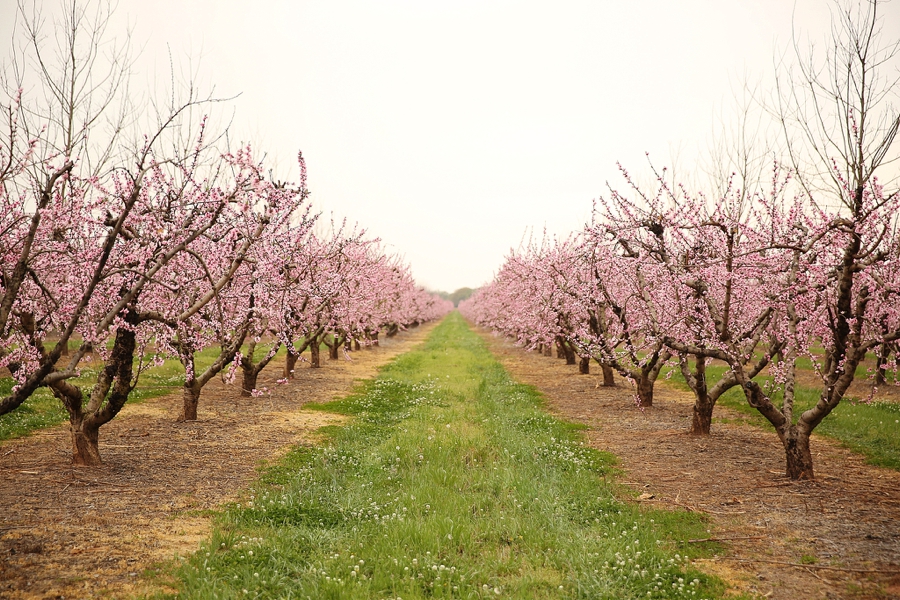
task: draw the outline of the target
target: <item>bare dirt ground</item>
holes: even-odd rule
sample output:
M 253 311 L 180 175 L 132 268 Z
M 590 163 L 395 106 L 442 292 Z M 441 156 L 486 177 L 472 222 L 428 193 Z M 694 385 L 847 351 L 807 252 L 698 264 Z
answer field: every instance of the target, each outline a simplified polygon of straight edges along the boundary
M 105 464 L 96 468 L 72 467 L 68 427 L 54 427 L 27 438 L 0 443 L 0 599 L 127 597 L 154 591 L 142 572 L 165 560 L 191 553 L 210 532 L 210 511 L 237 497 L 255 477 L 261 462 L 275 460 L 295 444 L 314 443 L 317 428 L 340 421 L 341 417 L 303 409 L 302 404 L 311 401 L 325 402 L 349 392 L 357 381 L 374 376 L 378 367 L 424 340 L 432 326 L 426 325 L 381 342 L 381 346 L 352 353 L 353 360 L 324 361 L 321 369 L 312 370 L 298 362 L 296 380 L 286 385 L 278 385 L 282 364 L 272 365 L 261 374 L 258 385 L 268 387 L 272 395 L 255 398 L 239 398 L 237 388 L 215 379 L 202 391 L 198 422 L 176 422 L 181 394 L 126 406 L 120 415 L 101 430 L 100 450 Z
M 721 539 L 725 551 L 714 559 L 697 561 L 697 566 L 726 580 L 735 592 L 757 597 L 797 600 L 811 598 L 900 598 L 900 472 L 867 465 L 863 458 L 827 438 L 814 437 L 813 449 L 817 480 L 813 482 L 793 482 L 784 477 L 784 454 L 776 433 L 746 424 L 741 414 L 717 406 L 713 434 L 703 438 L 688 435 L 693 397 L 660 381 L 653 407 L 642 411 L 634 405 L 632 388 L 622 379 L 615 388 L 601 388 L 599 374 L 579 375 L 575 366 L 565 366 L 565 361 L 528 352 L 483 330 L 479 332 L 515 379 L 535 386 L 546 395 L 552 412 L 568 420 L 586 424 L 591 445 L 619 456 L 624 483 L 640 495 L 640 501 L 654 507 L 698 511 L 710 517 L 710 537 Z

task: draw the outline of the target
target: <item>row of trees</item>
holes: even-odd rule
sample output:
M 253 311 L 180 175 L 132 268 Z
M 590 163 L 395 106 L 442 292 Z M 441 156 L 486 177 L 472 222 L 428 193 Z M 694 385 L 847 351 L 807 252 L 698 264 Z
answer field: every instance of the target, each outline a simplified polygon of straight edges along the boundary
M 900 128 L 900 115 L 892 101 L 899 87 L 896 79 L 884 79 L 899 46 L 882 44 L 877 1 L 838 10 L 833 42 L 823 61 L 807 60 L 789 87 L 782 83 L 770 108 L 780 130 L 784 160 L 778 161 L 770 151 L 766 176 L 752 177 L 750 145 L 733 155 L 733 170 L 712 193 L 674 183 L 665 170 L 653 171 L 653 184 L 641 185 L 623 167 L 624 191 L 613 189 L 595 204 L 591 222 L 567 240 L 542 240 L 512 253 L 493 281 L 460 307 L 470 319 L 514 337 L 525 346 L 543 348 L 556 344 L 563 352 L 602 364 L 612 385 L 611 370 L 634 382 L 640 405 L 652 406 L 654 381 L 666 363 L 678 368 L 696 397 L 691 432 L 708 435 L 715 401 L 728 389 L 740 387 L 748 402 L 774 426 L 785 449 L 788 475 L 794 479 L 813 478 L 810 432 L 842 401 L 867 353 L 875 353 L 880 376 L 897 365 L 889 359 L 900 336 L 900 199 L 897 189 L 895 139 Z M 816 405 L 797 414 L 794 403 L 798 364 L 807 359 L 822 384 Z M 727 367 L 723 377 L 709 381 L 705 370 L 714 359 Z
M 298 354 L 309 347 L 316 368 L 320 344 L 328 344 L 334 357 L 344 344 L 376 343 L 380 329 L 391 333 L 450 311 L 449 304 L 416 286 L 406 265 L 364 232 L 344 226 L 318 227 L 309 203 L 304 160 L 299 155 L 300 181 L 296 184 L 277 182 L 249 145 L 231 151 L 224 130 L 215 134 L 204 113 L 213 103 L 187 87 L 187 99 L 135 107 L 127 84 L 130 64 L 126 48 L 108 40 L 110 16 L 106 5 L 69 2 L 49 33 L 35 6 L 19 5 L 23 42 L 4 72 L 3 128 L 0 132 L 0 363 L 16 380 L 11 392 L 0 400 L 0 416 L 16 409 L 39 388 L 48 387 L 69 412 L 74 463 L 99 464 L 99 430 L 120 412 L 146 369 L 166 358 L 177 358 L 185 368 L 182 419 L 196 419 L 200 391 L 213 377 L 228 370 L 242 373 L 242 394 L 254 394 L 259 373 L 283 345 L 289 350 L 285 378 L 292 377 Z M 101 363 L 92 386 L 72 384 L 86 357 Z M 200 370 L 195 361 L 198 351 L 215 348 L 214 362 Z M 48 39 L 60 45 L 61 52 L 47 50 Z

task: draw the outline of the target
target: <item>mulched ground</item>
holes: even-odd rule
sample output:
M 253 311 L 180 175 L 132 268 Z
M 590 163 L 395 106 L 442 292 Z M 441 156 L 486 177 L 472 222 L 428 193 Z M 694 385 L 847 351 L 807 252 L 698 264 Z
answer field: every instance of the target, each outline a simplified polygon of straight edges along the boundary
M 813 437 L 813 448 L 816 482 L 792 482 L 784 476 L 784 453 L 775 433 L 746 424 L 741 414 L 717 407 L 713 433 L 708 437 L 688 436 L 693 397 L 660 381 L 652 408 L 641 410 L 634 405 L 632 388 L 622 379 L 616 388 L 602 388 L 599 375 L 579 375 L 575 366 L 516 347 L 509 341 L 480 330 L 491 349 L 515 378 L 538 388 L 547 396 L 550 410 L 561 417 L 588 425 L 587 436 L 592 446 L 618 455 L 625 483 L 650 506 L 702 512 L 710 517 L 710 537 L 724 539 L 724 553 L 715 559 L 697 562 L 701 569 L 719 575 L 740 592 L 762 597 L 794 600 L 810 598 L 900 598 L 900 472 L 866 465 L 863 458 L 827 438 Z
M 141 575 L 162 561 L 193 552 L 210 531 L 209 511 L 237 498 L 255 476 L 259 464 L 276 459 L 292 445 L 314 443 L 316 428 L 341 421 L 341 417 L 302 409 L 303 402 L 323 402 L 348 393 L 357 381 L 374 376 L 376 368 L 425 339 L 432 326 L 423 326 L 383 341 L 381 346 L 352 353 L 353 360 L 324 361 L 320 370 L 298 362 L 298 378 L 287 385 L 276 384 L 282 364 L 270 366 L 260 377 L 259 386 L 269 387 L 271 395 L 255 398 L 240 398 L 236 389 L 215 379 L 202 391 L 198 422 L 177 423 L 180 394 L 126 406 L 120 415 L 101 430 L 100 450 L 105 464 L 97 468 L 72 467 L 68 427 L 47 429 L 27 438 L 0 443 L 0 599 L 125 597 L 154 590 Z

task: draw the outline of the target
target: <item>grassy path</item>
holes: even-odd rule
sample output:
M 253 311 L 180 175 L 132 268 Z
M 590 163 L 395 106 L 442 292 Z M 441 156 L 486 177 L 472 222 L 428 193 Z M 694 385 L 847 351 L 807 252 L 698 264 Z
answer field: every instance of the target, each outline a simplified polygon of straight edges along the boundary
M 350 425 L 329 430 L 326 442 L 316 448 L 298 448 L 266 473 L 245 500 L 223 512 L 210 541 L 175 572 L 179 598 L 543 598 L 697 598 L 719 596 L 722 584 L 691 569 L 688 553 L 701 551 L 683 540 L 706 536 L 706 525 L 694 514 L 644 511 L 616 499 L 611 481 L 613 458 L 585 447 L 576 428 L 543 413 L 540 396 L 531 388 L 514 382 L 455 312 L 436 328 L 424 346 L 402 356 L 351 396 L 319 408 L 355 416 Z

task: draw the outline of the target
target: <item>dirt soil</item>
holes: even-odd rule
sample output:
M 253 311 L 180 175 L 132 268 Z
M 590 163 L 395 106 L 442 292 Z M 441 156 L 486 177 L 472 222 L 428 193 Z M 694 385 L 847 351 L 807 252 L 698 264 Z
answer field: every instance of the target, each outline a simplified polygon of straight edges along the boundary
M 700 512 L 709 516 L 709 537 L 721 539 L 724 551 L 713 559 L 696 561 L 698 568 L 721 577 L 731 585 L 734 593 L 777 599 L 840 598 L 900 598 L 900 472 L 867 465 L 864 458 L 819 435 L 812 442 L 817 479 L 813 482 L 792 482 L 784 476 L 784 452 L 775 432 L 750 425 L 741 414 L 717 406 L 712 434 L 706 438 L 688 435 L 693 397 L 663 381 L 657 384 L 654 407 L 642 410 L 635 406 L 632 388 L 622 379 L 615 388 L 604 388 L 599 374 L 579 375 L 576 366 L 565 366 L 565 361 L 528 352 L 486 331 L 479 332 L 515 379 L 535 386 L 546 395 L 552 412 L 568 420 L 588 425 L 587 436 L 591 445 L 619 456 L 624 482 L 648 506 Z
M 357 381 L 374 376 L 378 367 L 423 341 L 433 325 L 425 325 L 381 342 L 379 347 L 352 352 L 352 360 L 324 361 L 321 369 L 307 369 L 308 364 L 297 363 L 298 378 L 285 386 L 277 384 L 283 364 L 271 365 L 260 375 L 259 386 L 269 388 L 272 394 L 256 398 L 239 398 L 236 386 L 226 386 L 219 380 L 211 381 L 201 395 L 198 422 L 177 422 L 180 393 L 126 406 L 118 417 L 101 429 L 100 448 L 104 463 L 101 467 L 72 467 L 68 426 L 50 428 L 27 438 L 0 443 L 0 599 L 125 597 L 156 591 L 143 573 L 164 561 L 192 553 L 210 532 L 210 511 L 238 498 L 255 477 L 259 464 L 277 459 L 293 445 L 314 443 L 318 427 L 339 422 L 341 417 L 301 408 L 308 401 L 324 402 L 348 393 Z

